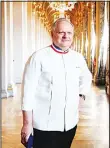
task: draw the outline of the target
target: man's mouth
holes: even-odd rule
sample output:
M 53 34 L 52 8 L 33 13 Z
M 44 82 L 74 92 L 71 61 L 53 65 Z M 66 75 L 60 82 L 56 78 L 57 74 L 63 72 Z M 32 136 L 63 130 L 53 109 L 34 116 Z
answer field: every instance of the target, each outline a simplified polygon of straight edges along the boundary
M 68 41 L 70 40 L 62 40 L 63 42 Z

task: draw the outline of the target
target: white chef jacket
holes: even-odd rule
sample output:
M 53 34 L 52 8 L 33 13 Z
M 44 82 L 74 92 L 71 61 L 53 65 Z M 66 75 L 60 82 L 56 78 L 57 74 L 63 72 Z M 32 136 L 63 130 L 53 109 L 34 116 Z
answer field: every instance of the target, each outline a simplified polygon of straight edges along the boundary
M 32 56 L 26 67 L 25 72 L 23 85 L 22 108 L 22 110 L 29 111 L 33 110 L 33 127 L 40 130 L 51 131 L 60 131 L 69 130 L 74 127 L 75 127 L 78 122 L 79 116 L 78 110 L 79 100 L 79 94 L 81 94 L 86 95 L 90 89 L 91 85 L 92 76 L 82 55 L 79 53 L 73 50 L 69 49 L 69 51 L 63 52 L 58 52 L 54 45 L 52 45 L 35 52 Z

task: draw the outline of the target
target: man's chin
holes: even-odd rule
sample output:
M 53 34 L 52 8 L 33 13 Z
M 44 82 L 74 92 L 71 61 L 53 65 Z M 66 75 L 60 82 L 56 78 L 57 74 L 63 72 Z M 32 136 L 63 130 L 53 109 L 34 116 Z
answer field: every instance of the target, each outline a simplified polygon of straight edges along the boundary
M 72 45 L 62 45 L 62 48 L 68 48 Z

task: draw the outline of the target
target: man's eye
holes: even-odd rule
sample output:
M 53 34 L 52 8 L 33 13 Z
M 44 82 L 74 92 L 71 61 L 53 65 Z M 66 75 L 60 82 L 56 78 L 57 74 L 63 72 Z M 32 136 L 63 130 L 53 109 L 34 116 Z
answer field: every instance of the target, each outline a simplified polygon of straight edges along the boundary
M 64 34 L 64 32 L 57 32 L 60 34 Z
M 67 34 L 71 35 L 73 33 L 71 32 L 66 32 L 68 33 L 64 32 L 58 32 L 58 34 Z
M 72 34 L 72 32 L 68 32 L 68 34 Z

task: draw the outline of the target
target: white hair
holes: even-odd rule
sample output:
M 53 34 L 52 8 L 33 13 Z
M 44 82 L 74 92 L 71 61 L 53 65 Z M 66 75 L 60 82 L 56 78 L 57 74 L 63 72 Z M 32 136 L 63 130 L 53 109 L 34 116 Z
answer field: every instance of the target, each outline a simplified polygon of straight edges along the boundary
M 64 18 L 60 18 L 58 19 L 54 22 L 52 26 L 52 30 L 54 30 L 55 29 L 58 22 L 60 22 L 65 21 L 69 23 L 73 28 L 74 30 L 74 26 L 68 19 Z

